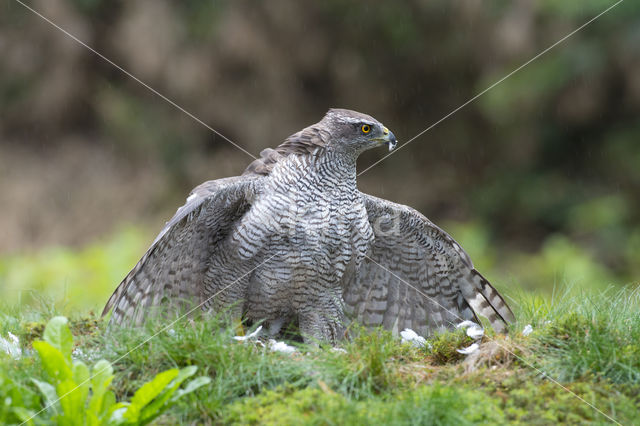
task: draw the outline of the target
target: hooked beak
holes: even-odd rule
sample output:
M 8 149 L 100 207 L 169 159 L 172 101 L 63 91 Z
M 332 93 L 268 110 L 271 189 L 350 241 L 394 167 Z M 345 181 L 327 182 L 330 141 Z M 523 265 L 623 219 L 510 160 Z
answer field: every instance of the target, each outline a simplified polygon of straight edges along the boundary
M 383 129 L 384 138 L 383 136 L 382 141 L 386 143 L 387 143 L 389 151 L 391 151 L 396 147 L 397 143 L 397 141 L 395 135 L 385 127 Z

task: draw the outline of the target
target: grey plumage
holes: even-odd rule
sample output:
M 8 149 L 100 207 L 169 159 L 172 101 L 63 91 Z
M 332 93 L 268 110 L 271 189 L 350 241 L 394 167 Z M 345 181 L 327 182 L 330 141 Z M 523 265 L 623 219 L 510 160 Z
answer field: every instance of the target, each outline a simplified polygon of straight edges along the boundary
M 381 325 L 395 331 L 411 328 L 424 335 L 469 319 L 477 321 L 476 313 L 485 316 L 498 332 L 515 318 L 502 297 L 474 268 L 468 256 L 452 238 L 414 209 L 361 193 L 356 186 L 356 158 L 365 150 L 382 145 L 395 146 L 395 136 L 371 116 L 352 111 L 333 109 L 319 122 L 293 135 L 277 148 L 263 150 L 260 158 L 249 165 L 242 176 L 206 182 L 194 189 L 184 205 L 166 225 L 144 256 L 122 282 L 106 304 L 103 315 L 113 309 L 110 323 L 140 325 L 155 309 L 177 314 L 199 305 L 213 313 L 228 309 L 233 317 L 264 321 L 272 333 L 277 333 L 281 325 L 296 318 L 305 339 L 338 340 L 343 338 L 347 316 L 369 326 Z

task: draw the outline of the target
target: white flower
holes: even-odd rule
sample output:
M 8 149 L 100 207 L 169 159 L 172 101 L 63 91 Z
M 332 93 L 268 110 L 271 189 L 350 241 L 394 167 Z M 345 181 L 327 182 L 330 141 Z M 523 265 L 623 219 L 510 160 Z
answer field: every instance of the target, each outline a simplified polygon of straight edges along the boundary
M 275 339 L 269 339 L 268 347 L 273 351 L 279 352 L 288 353 L 288 354 L 296 352 L 296 348 L 292 346 L 288 345 L 284 342 L 280 341 L 279 342 L 274 340 Z
M 410 343 L 414 346 L 419 348 L 424 347 L 427 343 L 424 337 L 421 336 L 411 329 L 407 328 L 400 332 L 401 337 L 403 343 Z
M 344 348 L 336 347 L 332 347 L 331 350 L 332 352 L 347 353 L 347 352 Z
M 256 338 L 262 329 L 262 325 L 260 325 L 255 331 L 247 335 L 243 336 L 235 336 L 232 338 L 238 341 L 243 341 L 250 340 Z
M 531 324 L 527 324 L 523 330 L 522 332 L 523 336 L 527 336 L 531 334 L 533 332 L 533 328 L 532 328 Z
M 22 351 L 19 345 L 19 340 L 17 336 L 10 332 L 8 332 L 8 336 L 6 339 L 0 336 L 0 350 L 8 354 L 12 357 L 16 359 L 21 357 Z
M 479 345 L 476 343 L 474 343 L 468 347 L 461 349 L 457 349 L 457 353 L 458 352 L 462 354 L 467 355 L 472 353 L 479 349 Z

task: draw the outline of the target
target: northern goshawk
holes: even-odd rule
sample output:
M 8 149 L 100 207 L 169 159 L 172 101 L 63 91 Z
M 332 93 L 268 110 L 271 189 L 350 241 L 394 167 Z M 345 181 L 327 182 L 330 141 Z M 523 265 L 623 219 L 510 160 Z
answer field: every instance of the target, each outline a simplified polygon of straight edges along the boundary
M 487 318 L 496 331 L 502 332 L 514 316 L 502 297 L 475 269 L 468 255 L 450 236 L 414 209 L 359 192 L 356 183 L 356 159 L 365 150 L 384 145 L 394 148 L 397 140 L 391 131 L 369 115 L 342 109 L 330 109 L 321 121 L 291 136 L 275 149 L 267 149 L 239 176 L 205 182 L 193 190 L 138 263 L 122 281 L 105 306 L 103 315 L 113 309 L 111 324 L 140 325 L 156 308 L 173 315 L 188 311 L 199 305 L 206 311 L 219 312 L 228 311 L 235 320 L 263 321 L 270 334 L 276 334 L 285 323 L 297 319 L 301 333 L 307 341 L 319 339 L 333 342 L 343 338 L 348 317 L 367 326 L 382 326 L 395 332 L 410 328 L 423 335 L 452 327 L 464 320 L 478 321 L 476 313 Z

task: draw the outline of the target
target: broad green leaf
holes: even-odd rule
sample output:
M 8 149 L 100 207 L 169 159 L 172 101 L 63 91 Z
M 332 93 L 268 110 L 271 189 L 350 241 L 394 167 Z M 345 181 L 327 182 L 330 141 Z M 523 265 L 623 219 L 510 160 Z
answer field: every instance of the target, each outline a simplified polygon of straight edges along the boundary
M 60 351 L 47 342 L 43 341 L 34 341 L 32 345 L 34 349 L 38 352 L 46 372 L 57 382 L 58 381 L 65 380 L 71 378 L 72 372 L 68 362 Z
M 88 426 L 97 426 L 101 425 L 101 422 L 99 418 L 94 412 L 88 411 L 87 410 L 85 417 L 85 425 Z
M 109 417 L 112 411 L 112 407 L 116 406 L 116 400 L 114 392 L 110 391 L 106 391 L 103 397 L 102 404 L 102 408 L 99 414 L 101 420 L 105 421 L 104 420 Z
M 57 399 L 58 399 L 56 391 L 54 386 L 49 383 L 37 380 L 38 379 L 31 379 L 35 384 L 43 395 L 45 399 L 45 403 L 47 407 L 51 409 L 54 413 L 58 413 L 57 403 Z
M 78 386 L 85 386 L 88 388 L 90 384 L 90 376 L 88 367 L 81 361 L 77 360 L 73 362 L 73 379 Z
M 187 384 L 184 389 L 178 390 L 172 398 L 172 401 L 175 401 L 181 397 L 196 390 L 197 389 L 210 383 L 211 383 L 211 378 L 207 376 L 201 376 L 194 379 Z
M 198 367 L 194 365 L 183 368 L 183 369 L 180 370 L 178 375 L 176 377 L 173 382 L 173 384 L 177 383 L 181 383 L 187 378 L 195 374 L 197 370 Z
M 73 337 L 69 329 L 67 317 L 58 316 L 51 319 L 47 324 L 44 333 L 44 340 L 60 351 L 70 363 L 73 344 Z
M 97 362 L 93 367 L 92 372 L 93 373 L 92 380 L 92 387 L 94 392 L 99 388 L 106 388 L 110 382 L 113 378 L 113 368 L 110 362 L 106 360 L 102 359 Z
M 113 369 L 110 363 L 105 360 L 99 360 L 94 366 L 92 372 L 93 372 L 93 376 L 91 380 L 92 388 L 92 396 L 89 405 L 89 412 L 93 414 L 98 418 L 102 416 L 109 407 L 105 407 L 105 398 L 107 389 L 114 377 L 113 373 Z
M 74 381 L 69 379 L 59 383 L 56 389 L 59 398 L 63 413 L 62 418 L 58 421 L 73 425 L 80 425 L 84 424 L 84 420 L 86 395 L 77 385 Z
M 36 413 L 23 407 L 13 407 L 12 409 L 17 418 L 24 423 L 33 424 L 33 420 L 31 420 L 35 414 Z
M 84 363 L 80 361 L 74 361 L 73 366 L 73 380 L 78 388 L 74 393 L 78 392 L 81 396 L 77 397 L 83 401 L 83 412 L 85 409 L 86 401 L 89 395 L 90 382 L 90 376 L 88 367 Z
M 197 372 L 197 366 L 190 366 L 180 370 L 174 380 L 165 387 L 164 391 L 147 406 L 142 408 L 139 419 L 142 424 L 146 424 L 161 414 L 169 406 L 165 406 L 165 404 L 171 397 L 183 381 Z
M 179 373 L 179 369 L 171 369 L 157 374 L 151 381 L 145 384 L 139 389 L 135 393 L 127 410 L 123 415 L 126 420 L 136 422 L 139 420 L 141 410 L 163 391 Z

